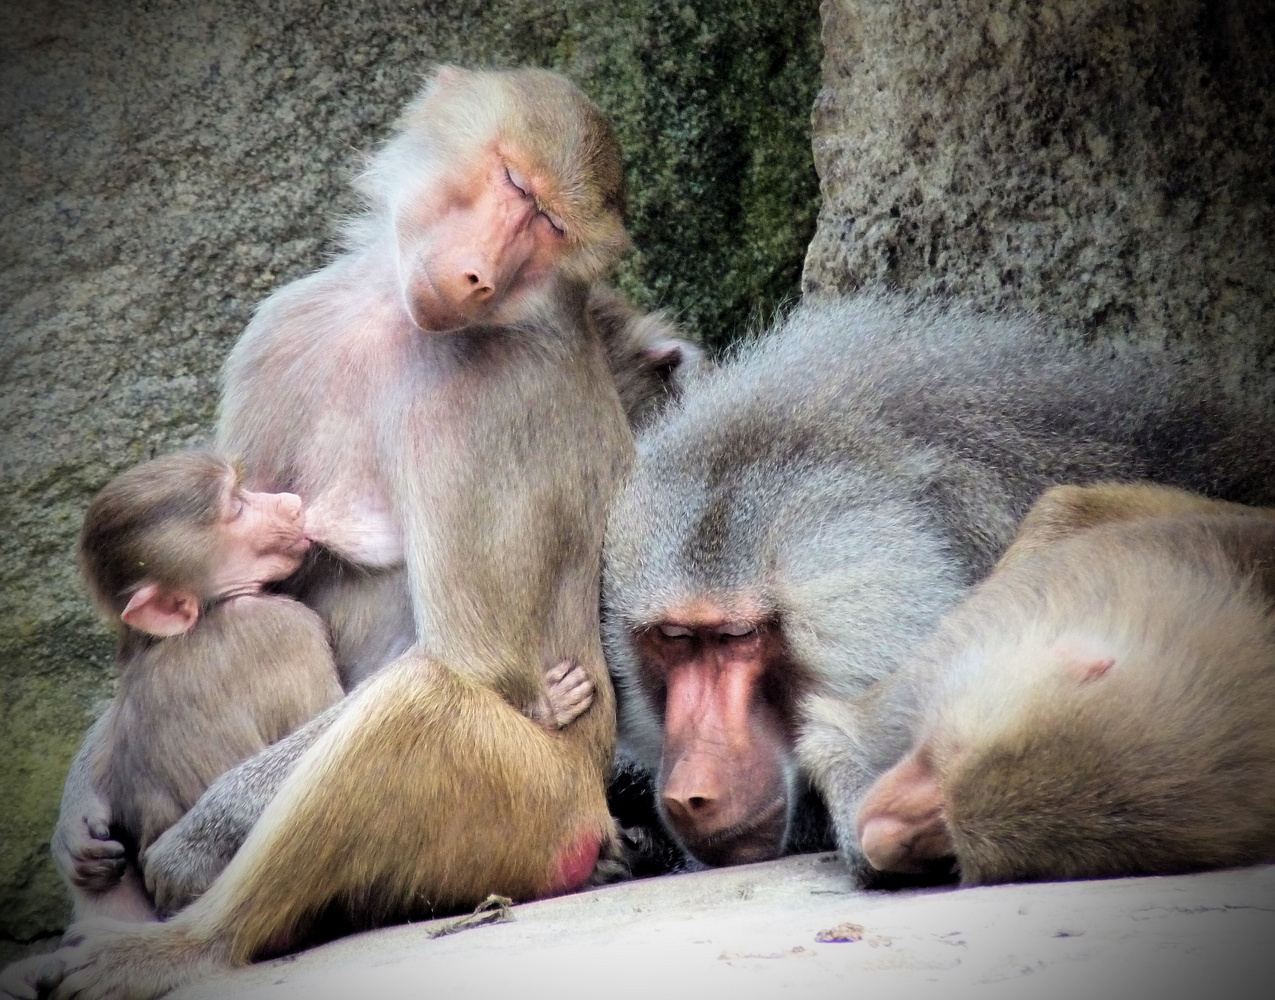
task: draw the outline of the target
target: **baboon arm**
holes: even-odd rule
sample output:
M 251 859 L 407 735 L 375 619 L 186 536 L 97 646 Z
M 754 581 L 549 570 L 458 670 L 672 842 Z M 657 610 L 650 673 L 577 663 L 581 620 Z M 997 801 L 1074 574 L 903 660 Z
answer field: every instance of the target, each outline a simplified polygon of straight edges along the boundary
M 166 923 L 149 925 L 85 925 L 56 956 L 67 968 L 62 988 L 67 995 L 155 997 L 217 966 L 236 965 L 289 948 L 310 917 L 335 900 L 364 899 L 374 913 L 408 914 L 472 907 L 493 892 L 523 900 L 560 891 L 558 876 L 570 869 L 583 882 L 592 866 L 579 863 L 586 843 L 595 851 L 615 835 L 596 761 L 587 740 L 574 739 L 582 720 L 554 734 L 536 725 L 490 690 L 424 656 L 409 654 L 374 677 L 348 698 L 349 707 L 301 759 L 225 871 L 196 902 Z
M 118 885 L 125 874 L 127 864 L 124 845 L 110 837 L 110 825 L 113 817 L 110 803 L 95 787 L 93 779 L 94 761 L 107 724 L 107 714 L 93 724 L 72 761 L 64 787 L 57 821 L 50 847 L 55 865 L 71 889 L 78 913 L 82 896 L 108 892 Z
M 183 908 L 204 892 L 234 856 L 299 759 L 327 731 L 348 703 L 348 698 L 321 713 L 304 726 L 217 778 L 179 822 L 163 833 L 142 855 L 141 862 L 147 887 L 154 898 L 157 911 L 165 917 Z
M 929 675 L 912 664 L 877 682 L 852 700 L 826 696 L 811 696 L 803 703 L 801 734 L 795 747 L 803 768 L 824 799 L 834 827 L 838 847 L 854 878 L 866 877 L 868 866 L 859 842 L 857 826 L 859 807 L 877 775 L 887 770 L 907 753 L 917 730 L 923 694 Z
M 953 854 L 953 846 L 945 819 L 946 805 L 938 773 L 923 754 L 914 751 L 875 782 L 860 807 L 858 818 L 858 840 L 869 863 L 877 870 L 900 873 L 923 874 L 928 864 Z

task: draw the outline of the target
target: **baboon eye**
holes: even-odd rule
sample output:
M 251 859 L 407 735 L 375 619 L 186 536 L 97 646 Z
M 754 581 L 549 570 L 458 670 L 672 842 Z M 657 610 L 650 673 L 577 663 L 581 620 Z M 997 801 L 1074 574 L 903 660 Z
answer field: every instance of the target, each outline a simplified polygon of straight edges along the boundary
M 530 186 L 524 177 L 515 169 L 507 165 L 505 167 L 506 177 L 510 184 L 524 197 L 530 196 Z
M 717 631 L 720 635 L 735 638 L 739 638 L 752 635 L 757 631 L 754 625 L 746 623 L 728 623 L 719 627 Z
M 556 233 L 561 236 L 566 236 L 565 223 L 559 217 L 542 208 L 541 213 L 547 220 Z
M 688 638 L 692 636 L 692 630 L 688 628 L 680 626 L 665 624 L 661 624 L 658 628 L 659 633 L 668 638 Z

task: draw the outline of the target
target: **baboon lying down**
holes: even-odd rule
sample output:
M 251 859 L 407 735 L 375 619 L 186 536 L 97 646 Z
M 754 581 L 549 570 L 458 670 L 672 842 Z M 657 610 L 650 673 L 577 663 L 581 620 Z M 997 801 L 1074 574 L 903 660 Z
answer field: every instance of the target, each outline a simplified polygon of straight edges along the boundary
M 1275 860 L 1275 514 L 1149 486 L 1055 489 L 1034 508 L 1015 543 L 991 577 L 945 619 L 917 661 L 884 683 L 915 699 L 921 726 L 912 750 L 874 784 L 858 815 L 858 837 L 867 860 L 879 870 L 913 873 L 955 861 L 963 884 L 1173 873 Z

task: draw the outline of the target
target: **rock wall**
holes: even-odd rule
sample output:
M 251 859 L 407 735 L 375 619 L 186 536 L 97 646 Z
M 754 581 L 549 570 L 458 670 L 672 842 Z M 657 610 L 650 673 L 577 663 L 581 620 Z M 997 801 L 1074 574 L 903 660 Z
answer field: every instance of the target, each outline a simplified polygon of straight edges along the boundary
M 818 194 L 809 148 L 809 110 L 818 85 L 818 13 L 813 0 L 775 6 L 762 0 L 450 0 L 447 5 L 365 0 L 127 4 L 28 0 L 0 11 L 0 421 L 0 758 L 0 965 L 25 943 L 60 930 L 67 911 L 46 847 L 66 766 L 94 710 L 110 692 L 111 638 L 92 618 L 74 572 L 74 541 L 87 499 L 116 471 L 147 457 L 210 435 L 218 367 L 257 303 L 271 290 L 323 263 L 338 216 L 355 208 L 346 183 L 435 60 L 475 65 L 544 64 L 567 72 L 610 113 L 626 153 L 630 187 L 629 227 L 637 247 L 617 275 L 620 285 L 645 306 L 668 306 L 691 330 L 712 343 L 796 294 L 802 259 L 814 226 Z
M 1267 0 L 883 0 L 823 0 L 823 86 L 814 111 L 814 153 L 823 193 L 818 232 L 807 256 L 803 281 L 805 294 L 823 295 L 876 283 L 971 299 L 982 306 L 1032 308 L 1093 336 L 1180 337 L 1195 340 L 1240 336 L 1275 343 L 1275 5 Z

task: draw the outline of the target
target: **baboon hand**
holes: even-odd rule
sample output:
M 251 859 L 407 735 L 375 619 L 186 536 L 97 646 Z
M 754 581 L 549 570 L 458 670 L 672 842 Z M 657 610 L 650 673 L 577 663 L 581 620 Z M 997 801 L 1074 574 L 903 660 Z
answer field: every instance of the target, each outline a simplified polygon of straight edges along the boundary
M 594 695 L 594 686 L 585 669 L 573 660 L 564 660 L 547 669 L 544 676 L 546 692 L 528 714 L 535 720 L 548 727 L 560 729 L 571 723 L 591 706 Z
M 86 803 L 85 812 L 78 819 L 59 825 L 51 845 L 55 864 L 71 884 L 77 888 L 93 892 L 106 892 L 120 882 L 124 875 L 127 863 L 124 845 L 110 837 L 109 813 L 104 803 L 95 798 Z
M 188 835 L 180 824 L 166 831 L 142 854 L 141 863 L 147 890 L 153 897 L 157 913 L 165 919 L 186 906 L 204 893 L 230 860 L 215 849 L 215 845 L 200 837 Z
M 33 956 L 10 965 L 0 975 L 0 1000 L 45 1000 L 61 982 L 65 974 L 65 961 L 55 953 Z

